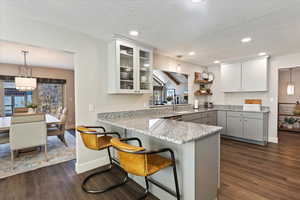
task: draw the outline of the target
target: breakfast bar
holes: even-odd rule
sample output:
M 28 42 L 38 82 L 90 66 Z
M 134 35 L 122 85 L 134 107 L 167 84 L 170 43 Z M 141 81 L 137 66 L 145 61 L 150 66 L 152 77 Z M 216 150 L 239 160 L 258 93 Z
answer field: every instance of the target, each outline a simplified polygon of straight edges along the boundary
M 169 108 L 160 108 L 158 109 L 149 109 L 134 111 L 103 113 L 98 114 L 98 122 L 103 125 L 110 126 L 112 130 L 118 131 L 124 137 L 137 137 L 141 139 L 144 147 L 148 150 L 163 148 L 171 148 L 175 153 L 176 163 L 178 172 L 179 186 L 181 195 L 181 199 L 188 200 L 212 200 L 216 199 L 219 185 L 220 177 L 220 133 L 222 127 L 175 120 L 181 117 L 186 112 L 175 112 Z M 171 169 L 165 169 L 160 172 L 151 176 L 152 178 L 175 191 L 174 182 Z M 176 199 L 164 191 L 152 185 L 149 191 L 160 199 L 169 200 Z M 142 177 L 130 177 L 144 187 L 144 183 Z

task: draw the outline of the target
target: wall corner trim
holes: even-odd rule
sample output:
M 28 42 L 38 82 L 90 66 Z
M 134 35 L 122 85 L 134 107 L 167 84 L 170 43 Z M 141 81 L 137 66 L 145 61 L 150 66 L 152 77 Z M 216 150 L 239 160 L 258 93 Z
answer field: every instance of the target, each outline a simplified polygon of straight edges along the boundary
M 83 163 L 79 164 L 76 161 L 75 170 L 77 174 L 83 173 L 96 168 L 109 164 L 108 159 L 105 157 L 101 157 L 103 158 L 100 158 Z
M 278 137 L 269 137 L 268 140 L 268 142 L 274 143 L 278 144 Z

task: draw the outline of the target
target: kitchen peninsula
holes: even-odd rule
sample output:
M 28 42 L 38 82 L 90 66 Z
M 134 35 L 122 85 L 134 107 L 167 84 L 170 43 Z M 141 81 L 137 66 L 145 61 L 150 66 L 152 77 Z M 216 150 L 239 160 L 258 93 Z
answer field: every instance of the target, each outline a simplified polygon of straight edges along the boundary
M 185 115 L 191 112 L 195 112 L 194 110 L 183 110 L 179 109 L 175 112 L 169 108 L 157 108 L 151 109 L 124 112 L 102 113 L 98 114 L 98 122 L 105 125 L 110 125 L 113 130 L 123 133 L 123 137 L 137 137 L 141 139 L 146 149 L 171 148 L 175 153 L 177 165 L 180 191 L 182 199 L 189 200 L 194 200 L 198 199 L 205 200 L 212 200 L 216 198 L 219 184 L 220 156 L 220 133 L 222 127 L 194 123 L 190 122 L 178 121 L 182 115 Z M 174 190 L 174 181 L 170 169 L 165 169 L 151 177 Z M 174 198 L 159 188 L 154 186 L 149 188 L 151 192 L 160 199 L 168 200 Z M 143 180 L 138 177 L 132 177 L 135 181 L 144 186 Z M 209 110 L 199 110 L 197 112 L 206 112 Z

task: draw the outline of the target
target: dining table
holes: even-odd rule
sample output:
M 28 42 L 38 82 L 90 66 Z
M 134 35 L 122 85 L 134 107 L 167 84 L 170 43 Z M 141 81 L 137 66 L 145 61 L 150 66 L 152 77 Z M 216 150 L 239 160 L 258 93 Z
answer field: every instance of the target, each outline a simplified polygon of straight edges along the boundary
M 1 132 L 8 131 L 9 131 L 11 123 L 11 116 L 6 116 L 8 117 L 0 117 L 0 130 Z M 45 114 L 45 120 L 47 125 L 56 124 L 60 124 L 61 122 L 58 118 L 50 114 Z
M 0 117 L 0 134 L 3 133 L 8 133 L 9 135 L 9 132 L 11 124 L 11 116 L 6 116 L 8 117 Z M 56 116 L 49 114 L 45 114 L 45 120 L 48 127 L 52 125 L 58 125 L 62 123 Z M 20 152 L 22 152 L 23 153 L 35 151 L 37 149 L 35 148 L 28 148 L 23 151 L 17 151 L 17 157 Z M 67 146 L 65 139 L 64 134 L 62 135 L 57 135 L 58 138 Z M 51 136 L 53 135 L 49 135 L 49 133 L 48 132 L 48 136 Z M 21 114 L 24 115 L 24 114 L 25 113 Z

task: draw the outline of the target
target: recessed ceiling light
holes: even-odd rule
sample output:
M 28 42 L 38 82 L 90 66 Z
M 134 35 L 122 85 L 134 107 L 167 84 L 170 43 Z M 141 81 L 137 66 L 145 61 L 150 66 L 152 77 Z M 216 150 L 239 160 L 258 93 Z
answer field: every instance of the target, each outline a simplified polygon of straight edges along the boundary
M 247 43 L 252 41 L 252 38 L 250 37 L 246 37 L 242 39 L 241 40 L 242 43 Z
M 191 56 L 195 55 L 195 52 L 191 51 L 193 52 L 189 52 L 190 57 Z
M 132 36 L 138 36 L 139 34 L 139 32 L 135 30 L 132 30 L 128 33 Z
M 206 0 L 192 0 L 192 3 L 206 3 Z
M 265 52 L 261 52 L 257 55 L 262 56 L 266 56 L 268 54 Z
M 220 62 L 221 61 L 217 60 L 213 62 L 216 64 L 219 64 Z

